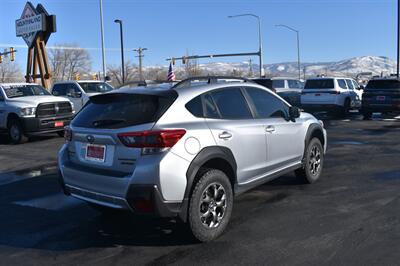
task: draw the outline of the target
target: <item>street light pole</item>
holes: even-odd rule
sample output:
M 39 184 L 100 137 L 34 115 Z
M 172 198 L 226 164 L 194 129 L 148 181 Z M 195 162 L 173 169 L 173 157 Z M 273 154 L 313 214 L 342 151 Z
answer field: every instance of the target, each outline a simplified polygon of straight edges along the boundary
M 124 55 L 123 37 L 123 31 L 122 20 L 118 19 L 117 19 L 113 21 L 119 24 L 120 28 L 120 34 L 121 50 L 121 54 L 122 72 L 122 84 L 125 84 L 125 72 Z
M 101 34 L 102 52 L 102 59 L 103 77 L 105 81 L 106 79 L 106 67 L 105 52 L 104 37 L 104 33 L 103 16 L 103 1 L 101 0 L 99 0 L 100 8 L 100 18 L 101 30 Z
M 238 15 L 228 16 L 228 18 L 233 18 L 247 16 L 255 17 L 258 21 L 258 26 L 259 44 L 259 73 L 260 77 L 262 77 L 264 76 L 263 59 L 263 48 L 262 43 L 261 24 L 261 19 L 259 16 L 252 14 L 240 14 Z
M 300 44 L 299 35 L 299 31 L 291 27 L 287 26 L 287 25 L 280 24 L 278 25 L 274 25 L 277 27 L 283 27 L 288 29 L 296 33 L 297 37 L 297 49 L 298 65 L 298 71 L 299 79 L 301 79 L 301 70 L 300 53 Z

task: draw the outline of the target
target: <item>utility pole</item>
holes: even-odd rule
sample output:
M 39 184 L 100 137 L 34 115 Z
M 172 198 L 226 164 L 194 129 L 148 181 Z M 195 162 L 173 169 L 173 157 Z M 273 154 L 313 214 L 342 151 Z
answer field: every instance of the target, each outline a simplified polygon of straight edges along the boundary
M 138 56 L 135 56 L 139 58 L 139 78 L 140 80 L 144 80 L 143 76 L 142 65 L 142 58 L 144 57 L 143 52 L 149 49 L 145 48 L 139 47 L 139 48 L 132 50 L 138 53 Z

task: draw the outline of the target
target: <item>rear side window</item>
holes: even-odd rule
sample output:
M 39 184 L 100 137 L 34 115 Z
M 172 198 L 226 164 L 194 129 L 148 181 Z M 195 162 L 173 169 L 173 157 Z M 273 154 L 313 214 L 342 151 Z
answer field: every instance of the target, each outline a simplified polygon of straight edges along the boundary
M 366 88 L 367 90 L 382 89 L 400 89 L 400 81 L 398 80 L 393 80 L 387 79 L 389 80 L 370 80 L 367 85 Z
M 205 117 L 208 118 L 220 118 L 220 115 L 214 101 L 209 93 L 204 95 L 204 99 Z
M 344 79 L 338 79 L 337 81 L 340 88 L 345 89 L 347 89 L 346 82 Z
M 156 95 L 136 94 L 129 94 L 118 93 L 114 94 L 105 94 L 92 97 L 88 104 L 81 110 L 73 121 L 72 126 L 88 128 L 100 128 L 113 129 L 127 127 L 147 123 L 156 122 L 172 104 L 176 98 Z
M 228 89 L 224 89 L 212 92 L 211 94 L 214 101 L 219 111 L 221 118 L 226 119 L 248 119 L 253 117 L 251 113 L 248 105 L 240 89 L 241 88 L 230 88 Z
M 285 118 L 288 111 L 288 107 L 278 98 L 267 92 L 260 89 L 254 88 L 245 88 L 252 101 L 256 109 L 259 118 L 271 118 L 278 117 Z
M 187 110 L 195 116 L 198 117 L 204 117 L 201 96 L 198 96 L 189 102 L 185 105 Z
M 285 81 L 283 80 L 272 80 L 272 88 L 285 88 Z
M 332 79 L 310 79 L 312 80 L 307 80 L 304 88 L 307 89 L 333 89 L 334 87 L 334 80 Z

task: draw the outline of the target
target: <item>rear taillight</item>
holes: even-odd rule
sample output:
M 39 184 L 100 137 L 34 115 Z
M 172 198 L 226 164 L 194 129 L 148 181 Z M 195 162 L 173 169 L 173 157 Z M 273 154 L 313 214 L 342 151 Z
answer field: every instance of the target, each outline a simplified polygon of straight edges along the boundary
M 185 135 L 186 131 L 182 129 L 175 129 L 171 130 L 149 131 L 122 133 L 118 134 L 119 138 L 124 145 L 128 147 L 139 148 L 171 148 Z
M 67 141 L 71 141 L 72 139 L 72 129 L 71 131 L 70 126 L 69 128 L 68 126 L 64 128 L 64 139 Z

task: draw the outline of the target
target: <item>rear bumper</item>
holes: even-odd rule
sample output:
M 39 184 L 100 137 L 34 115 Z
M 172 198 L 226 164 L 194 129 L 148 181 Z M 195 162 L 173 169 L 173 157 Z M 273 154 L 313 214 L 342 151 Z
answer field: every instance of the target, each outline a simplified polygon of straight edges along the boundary
M 72 119 L 73 119 L 73 115 L 70 115 L 66 116 L 55 117 L 39 118 L 34 117 L 30 118 L 21 118 L 22 125 L 24 130 L 25 134 L 30 135 L 40 134 L 61 131 L 63 130 L 65 126 L 69 125 Z M 57 127 L 55 127 L 55 122 L 63 122 L 63 126 Z
M 400 112 L 400 105 L 386 104 L 369 104 L 363 103 L 361 110 L 363 112 Z
M 303 104 L 302 102 L 302 108 L 307 111 L 336 111 L 344 107 L 334 104 L 309 104 L 307 103 Z

